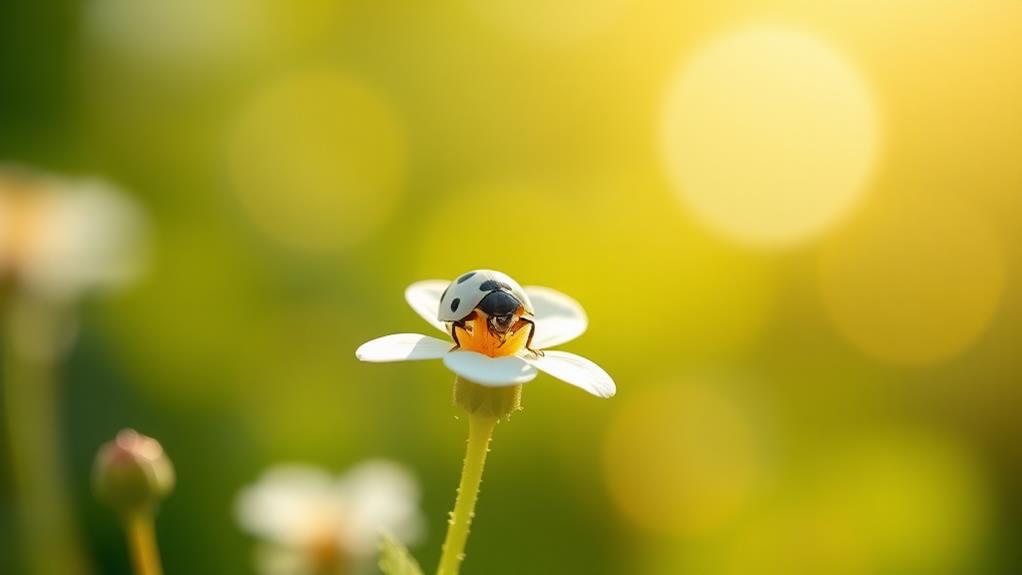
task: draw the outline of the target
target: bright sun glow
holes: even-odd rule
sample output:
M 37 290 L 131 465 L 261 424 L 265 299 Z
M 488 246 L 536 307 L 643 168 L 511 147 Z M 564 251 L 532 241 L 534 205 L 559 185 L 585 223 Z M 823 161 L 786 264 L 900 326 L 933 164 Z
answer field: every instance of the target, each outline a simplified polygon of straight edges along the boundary
M 781 28 L 759 26 L 716 39 L 689 59 L 671 88 L 666 105 L 662 137 L 667 169 L 685 204 L 705 223 L 733 239 L 755 245 L 784 246 L 812 239 L 848 212 L 859 199 L 877 153 L 879 123 L 869 90 L 857 72 L 834 50 L 816 38 Z

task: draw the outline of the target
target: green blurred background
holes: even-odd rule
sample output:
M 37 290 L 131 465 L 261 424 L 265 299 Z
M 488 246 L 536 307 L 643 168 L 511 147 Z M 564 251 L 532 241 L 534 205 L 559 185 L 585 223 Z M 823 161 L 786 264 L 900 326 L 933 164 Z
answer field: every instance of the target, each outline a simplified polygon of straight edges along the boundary
M 501 269 L 525 284 L 550 285 L 579 299 L 591 317 L 589 333 L 564 348 L 592 358 L 615 377 L 619 395 L 604 402 L 543 375 L 525 388 L 524 411 L 497 432 L 465 565 L 465 573 L 700 574 L 1005 574 L 1022 572 L 1022 374 L 1020 285 L 1022 225 L 1022 3 L 1017 0 L 858 2 L 597 0 L 559 3 L 467 0 L 430 6 L 388 1 L 200 0 L 13 1 L 0 10 L 0 159 L 64 173 L 102 175 L 126 188 L 146 208 L 151 228 L 147 274 L 132 288 L 84 303 L 78 341 L 62 370 L 59 407 L 75 516 L 97 574 L 129 572 L 118 524 L 89 494 L 90 464 L 97 447 L 126 425 L 159 439 L 177 467 L 179 481 L 157 524 L 167 573 L 250 573 L 252 542 L 233 524 L 232 497 L 270 464 L 301 460 L 339 471 L 367 457 L 386 456 L 407 464 L 421 480 L 430 533 L 413 551 L 425 566 L 434 566 L 458 476 L 465 431 L 450 403 L 452 375 L 436 362 L 374 366 L 354 360 L 357 345 L 387 332 L 429 331 L 401 299 L 406 284 L 481 267 Z M 0 456 L 0 573 L 20 573 L 11 473 Z

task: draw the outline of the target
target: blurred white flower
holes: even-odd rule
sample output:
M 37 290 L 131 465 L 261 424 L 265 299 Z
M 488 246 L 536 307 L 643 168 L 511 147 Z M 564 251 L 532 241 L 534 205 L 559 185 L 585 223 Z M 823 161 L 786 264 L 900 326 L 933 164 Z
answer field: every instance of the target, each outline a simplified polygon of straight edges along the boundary
M 35 296 L 54 301 L 67 301 L 88 290 L 118 286 L 134 278 L 139 271 L 145 226 L 142 212 L 129 198 L 109 184 L 95 179 L 72 180 L 16 169 L 0 167 L 0 281 L 11 282 Z
M 264 543 L 256 555 L 259 572 L 268 575 L 308 575 L 326 573 L 351 573 L 367 567 L 376 554 L 381 533 L 389 533 L 405 543 L 414 543 L 422 536 L 424 521 L 418 508 L 419 493 L 416 481 L 403 467 L 389 461 L 371 460 L 358 465 L 338 478 L 319 468 L 298 464 L 280 465 L 267 470 L 256 483 L 242 489 L 236 501 L 235 514 L 240 527 Z
M 474 270 L 461 275 L 455 281 L 427 280 L 414 283 L 405 292 L 407 303 L 428 323 L 451 336 L 454 342 L 419 334 L 404 333 L 385 336 L 367 342 L 356 350 L 356 358 L 368 362 L 388 362 L 439 359 L 456 374 L 472 382 L 489 387 L 503 387 L 526 383 L 536 377 L 537 369 L 601 398 L 613 397 L 617 391 L 614 381 L 602 368 L 586 358 L 566 352 L 546 349 L 572 340 L 584 333 L 588 324 L 586 313 L 574 299 L 553 289 L 536 286 L 522 286 L 505 274 L 491 270 Z

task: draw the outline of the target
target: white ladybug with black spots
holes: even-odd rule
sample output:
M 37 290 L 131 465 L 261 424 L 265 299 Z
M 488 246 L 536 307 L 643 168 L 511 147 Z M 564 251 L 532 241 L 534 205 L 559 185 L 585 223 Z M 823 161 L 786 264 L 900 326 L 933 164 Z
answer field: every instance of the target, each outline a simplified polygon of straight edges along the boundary
M 541 353 L 531 348 L 535 327 L 535 311 L 525 291 L 514 279 L 503 273 L 491 270 L 475 270 L 463 274 L 449 284 L 441 296 L 438 312 L 438 319 L 446 324 L 455 343 L 461 349 L 476 351 L 489 355 L 503 355 L 524 348 L 535 354 Z

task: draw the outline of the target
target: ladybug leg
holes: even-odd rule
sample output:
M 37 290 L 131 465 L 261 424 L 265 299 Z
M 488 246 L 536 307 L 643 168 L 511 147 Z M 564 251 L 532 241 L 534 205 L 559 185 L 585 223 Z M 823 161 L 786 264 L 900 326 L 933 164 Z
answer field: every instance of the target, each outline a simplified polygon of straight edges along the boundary
M 473 312 L 461 320 L 457 321 L 451 323 L 451 336 L 456 346 L 451 350 L 458 350 L 461 346 L 457 333 L 457 329 L 459 328 L 470 334 L 472 333 L 471 323 L 467 323 L 475 320 L 476 314 L 473 310 Z
M 457 328 L 460 327 L 464 328 L 461 321 L 453 322 L 452 321 L 450 334 L 455 344 L 454 348 L 451 350 L 456 350 L 460 348 L 461 345 L 458 338 L 457 333 Z
M 528 324 L 529 332 L 525 347 L 527 351 L 528 351 L 537 357 L 541 357 L 544 355 L 541 350 L 533 349 L 532 344 L 536 326 L 532 320 L 521 318 L 518 323 L 521 324 Z

